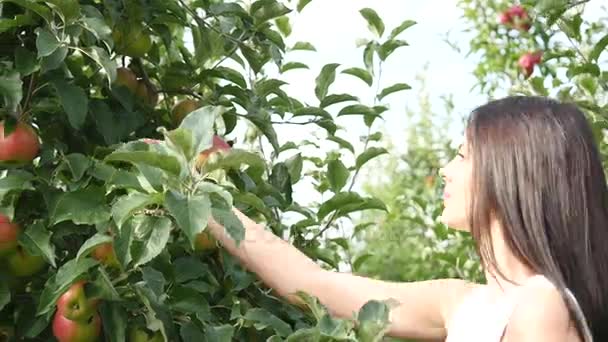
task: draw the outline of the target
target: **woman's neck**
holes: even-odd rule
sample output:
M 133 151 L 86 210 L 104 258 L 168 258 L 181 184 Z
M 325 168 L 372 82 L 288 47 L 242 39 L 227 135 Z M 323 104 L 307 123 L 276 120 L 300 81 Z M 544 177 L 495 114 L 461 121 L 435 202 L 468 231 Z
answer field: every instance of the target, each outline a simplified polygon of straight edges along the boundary
M 516 258 L 507 245 L 503 237 L 502 230 L 496 222 L 492 224 L 492 243 L 497 266 L 502 273 L 503 277 L 491 266 L 487 267 L 485 273 L 488 285 L 493 288 L 504 291 L 523 283 L 531 276 L 535 274 L 533 270 Z

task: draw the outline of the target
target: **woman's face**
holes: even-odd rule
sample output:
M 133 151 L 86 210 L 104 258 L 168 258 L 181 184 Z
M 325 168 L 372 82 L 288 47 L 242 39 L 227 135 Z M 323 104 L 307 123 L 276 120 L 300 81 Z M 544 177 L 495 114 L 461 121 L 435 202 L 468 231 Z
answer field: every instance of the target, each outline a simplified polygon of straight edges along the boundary
M 467 143 L 465 138 L 462 145 L 459 147 L 457 155 L 446 165 L 440 171 L 445 181 L 444 195 L 443 199 L 444 203 L 444 208 L 440 220 L 453 229 L 469 231 L 468 217 L 467 213 L 469 209 L 471 186 L 472 162 Z

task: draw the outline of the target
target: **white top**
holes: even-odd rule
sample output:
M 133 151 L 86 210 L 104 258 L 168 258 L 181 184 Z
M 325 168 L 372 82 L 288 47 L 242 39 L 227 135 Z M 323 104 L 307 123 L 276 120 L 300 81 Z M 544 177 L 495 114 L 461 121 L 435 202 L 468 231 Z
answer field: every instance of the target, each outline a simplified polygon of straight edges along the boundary
M 505 291 L 502 296 L 491 295 L 490 290 L 487 286 L 482 286 L 471 291 L 463 300 L 456 310 L 448 323 L 447 331 L 448 336 L 445 342 L 500 342 L 511 315 L 518 302 L 518 298 L 524 286 L 539 284 L 553 286 L 551 282 L 542 275 L 536 275 L 527 279 L 525 283 L 519 286 L 514 286 Z

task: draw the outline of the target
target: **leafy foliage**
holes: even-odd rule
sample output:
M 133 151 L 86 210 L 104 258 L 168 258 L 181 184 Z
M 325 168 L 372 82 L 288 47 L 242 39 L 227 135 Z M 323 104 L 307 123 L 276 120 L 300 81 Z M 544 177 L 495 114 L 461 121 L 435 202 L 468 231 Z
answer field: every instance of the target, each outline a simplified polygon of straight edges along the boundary
M 313 44 L 303 41 L 288 47 L 284 39 L 292 32 L 289 18 L 304 10 L 309 1 L 293 4 L 270 0 L 259 0 L 247 5 L 241 2 L 175 0 L 163 1 L 8 1 L 0 3 L 0 113 L 7 138 L 18 120 L 34 128 L 41 146 L 34 160 L 16 163 L 4 159 L 0 176 L 0 211 L 24 229 L 18 244 L 44 267 L 20 277 L 2 263 L 0 295 L 0 325 L 11 326 L 16 338 L 49 339 L 57 300 L 74 282 L 87 281 L 87 294 L 99 301 L 104 341 L 124 341 L 132 327 L 144 326 L 170 341 L 332 340 L 377 341 L 386 333 L 388 304 L 371 301 L 350 319 L 335 319 L 311 296 L 303 309 L 279 299 L 225 251 L 216 246 L 198 247 L 210 216 L 222 223 L 237 242 L 244 238 L 244 228 L 231 209 L 233 205 L 280 236 L 288 236 L 295 245 L 326 268 L 338 268 L 339 252 L 349 246 L 324 239 L 323 232 L 358 211 L 387 210 L 382 200 L 351 191 L 361 166 L 387 151 L 371 146 L 360 151 L 340 137 L 340 115 L 358 115 L 370 129 L 386 109 L 379 100 L 391 93 L 409 88 L 404 82 L 384 90 L 373 104 L 361 103 L 358 96 L 332 93 L 331 86 L 337 77 L 358 77 L 370 85 L 374 83 L 374 65 L 386 59 L 396 48 L 407 45 L 394 39 L 415 22 L 409 21 L 394 30 L 386 41 L 371 40 L 363 52 L 363 66 L 325 65 L 319 72 L 314 90 L 319 103 L 304 103 L 283 91 L 284 81 L 270 76 L 269 70 L 287 71 L 308 66 L 301 62 L 283 63 L 289 50 L 315 50 Z M 339 147 L 323 161 L 298 152 L 298 145 L 280 134 L 279 124 L 315 125 Z M 320 196 L 330 193 L 328 200 L 307 207 L 300 205 L 292 187 L 306 177 L 315 179 Z M 251 127 L 243 141 L 265 140 L 272 151 L 238 145 L 237 127 Z M 371 8 L 360 11 L 381 40 L 385 24 Z M 232 141 L 230 150 L 214 152 L 216 138 Z M 178 115 L 177 108 L 185 100 L 194 100 L 194 108 Z M 357 165 L 347 165 L 339 159 L 341 152 L 351 154 Z M 285 214 L 301 214 L 301 220 L 289 225 L 284 222 Z M 378 138 L 370 133 L 367 142 Z

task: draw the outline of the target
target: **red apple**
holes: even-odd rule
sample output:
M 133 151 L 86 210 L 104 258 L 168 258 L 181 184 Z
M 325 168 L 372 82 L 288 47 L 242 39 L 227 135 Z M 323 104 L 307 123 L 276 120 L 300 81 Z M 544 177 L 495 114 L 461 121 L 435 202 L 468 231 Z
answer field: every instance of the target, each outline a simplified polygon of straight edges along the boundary
M 195 247 L 195 251 L 200 252 L 206 251 L 213 250 L 217 248 L 216 240 L 209 232 L 205 231 L 203 231 L 196 236 Z
M 32 127 L 22 122 L 18 122 L 14 130 L 9 135 L 5 136 L 4 128 L 5 124 L 5 121 L 0 121 L 0 162 L 28 162 L 34 159 L 38 154 L 40 147 L 38 136 Z
M 79 321 L 70 320 L 56 311 L 53 321 L 52 330 L 53 328 L 53 334 L 59 342 L 91 342 L 97 340 L 101 332 L 101 319 L 98 313 L 93 313 L 87 320 Z
M 17 240 L 21 230 L 20 226 L 16 224 L 11 222 L 7 216 L 0 214 L 0 256 L 5 256 L 10 253 L 14 252 L 18 245 Z
M 231 145 L 229 144 L 220 137 L 214 134 L 212 142 L 212 147 L 205 150 L 200 153 L 197 159 L 196 166 L 199 168 L 203 166 L 206 162 L 209 157 L 212 153 L 223 151 L 228 151 L 231 149 Z
M 540 63 L 542 59 L 542 52 L 534 52 L 536 53 L 527 52 L 520 57 L 517 64 L 521 67 L 526 78 L 530 76 L 533 72 L 534 66 Z
M 519 30 L 523 30 L 527 31 L 531 27 L 528 13 L 525 8 L 519 5 L 514 5 L 505 11 L 499 14 L 498 21 L 502 24 L 511 26 Z
M 68 290 L 61 295 L 57 302 L 57 310 L 54 317 L 52 329 L 54 335 L 59 342 L 83 342 L 96 341 L 100 334 L 101 330 L 101 320 L 99 315 L 96 310 L 97 301 L 87 298 L 84 287 L 86 281 L 78 281 L 71 286 Z
M 119 266 L 112 242 L 101 244 L 95 248 L 91 254 L 94 259 L 99 260 L 103 264 L 109 267 L 118 268 Z

